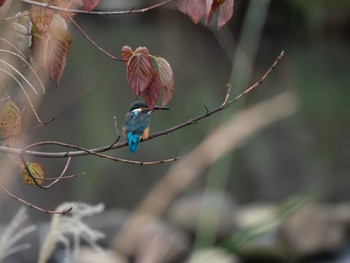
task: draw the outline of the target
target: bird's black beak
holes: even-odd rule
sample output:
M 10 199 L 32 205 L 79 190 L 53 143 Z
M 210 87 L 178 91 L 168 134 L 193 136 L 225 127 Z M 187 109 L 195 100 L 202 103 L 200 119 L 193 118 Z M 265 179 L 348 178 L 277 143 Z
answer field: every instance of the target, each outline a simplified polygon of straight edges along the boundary
M 170 108 L 168 107 L 163 107 L 155 105 L 153 109 L 154 110 L 170 110 Z

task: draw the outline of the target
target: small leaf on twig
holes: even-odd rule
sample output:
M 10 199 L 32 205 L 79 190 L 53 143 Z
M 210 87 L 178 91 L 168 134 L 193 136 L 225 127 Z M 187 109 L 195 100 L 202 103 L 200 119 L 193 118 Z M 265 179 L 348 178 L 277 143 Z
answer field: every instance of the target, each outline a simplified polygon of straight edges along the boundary
M 11 147 L 13 147 L 17 142 L 19 138 L 19 134 L 21 133 L 21 114 L 17 106 L 12 100 L 8 100 L 3 106 L 1 109 L 0 114 L 0 126 L 1 132 L 3 137 L 6 138 L 5 143 L 7 145 Z
M 168 61 L 162 57 L 154 56 L 154 58 L 157 64 L 161 86 L 162 94 L 162 106 L 164 106 L 171 100 L 174 88 L 174 81 L 173 72 L 171 67 Z
M 44 170 L 41 164 L 36 162 L 32 162 L 28 161 L 27 164 L 28 167 L 31 175 L 35 178 L 37 183 L 40 185 L 42 185 L 45 177 Z M 22 162 L 21 172 L 23 180 L 26 185 L 31 185 L 29 186 L 35 185 L 35 183 L 31 177 L 30 177 L 24 164 Z
M 121 57 L 125 64 L 126 66 L 128 62 L 129 61 L 133 54 L 133 52 L 130 46 L 123 46 L 121 50 Z
M 154 69 L 152 72 L 152 76 L 151 80 L 148 85 L 143 94 L 145 101 L 148 107 L 148 108 L 153 109 L 156 102 L 159 96 L 160 92 L 160 81 L 156 71 Z
M 139 47 L 134 51 L 132 56 L 129 60 L 127 64 L 127 78 L 130 86 L 134 93 L 139 97 L 147 87 L 152 77 L 152 73 L 153 68 L 150 60 L 149 53 L 148 49 L 144 47 Z

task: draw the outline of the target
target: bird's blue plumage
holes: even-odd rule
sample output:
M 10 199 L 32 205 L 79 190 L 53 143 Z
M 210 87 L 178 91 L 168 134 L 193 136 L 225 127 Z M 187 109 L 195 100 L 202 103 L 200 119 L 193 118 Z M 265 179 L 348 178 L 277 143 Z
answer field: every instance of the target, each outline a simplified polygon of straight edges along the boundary
M 127 131 L 126 138 L 128 143 L 129 149 L 131 153 L 135 153 L 137 151 L 139 143 L 139 139 L 140 135 L 138 134 L 133 134 L 130 130 L 128 133 Z
M 128 112 L 125 116 L 124 125 L 126 132 L 126 138 L 128 143 L 129 149 L 131 153 L 135 153 L 137 151 L 140 139 L 142 135 L 144 130 L 150 125 L 150 117 L 148 113 L 144 113 L 139 111 L 134 111 Z

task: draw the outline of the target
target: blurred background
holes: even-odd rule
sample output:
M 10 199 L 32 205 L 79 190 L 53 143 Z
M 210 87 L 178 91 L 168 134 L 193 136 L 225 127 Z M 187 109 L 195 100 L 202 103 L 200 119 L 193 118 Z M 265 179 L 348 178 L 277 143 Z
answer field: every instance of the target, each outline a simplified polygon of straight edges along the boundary
M 223 111 L 190 126 L 141 144 L 137 153 L 131 155 L 127 148 L 110 151 L 111 156 L 140 161 L 152 161 L 176 157 L 184 157 L 218 127 L 240 112 L 285 91 L 292 91 L 296 94 L 299 105 L 297 113 L 254 133 L 238 148 L 230 152 L 202 171 L 166 208 L 164 221 L 185 231 L 188 245 L 181 256 L 158 262 L 183 262 L 196 248 L 223 247 L 229 262 L 314 262 L 350 262 L 347 231 L 350 223 L 350 213 L 347 205 L 350 194 L 350 107 L 348 101 L 350 94 L 350 2 L 346 0 L 270 0 L 236 0 L 232 20 L 218 32 L 214 20 L 207 29 L 203 24 L 196 25 L 185 15 L 179 12 L 174 3 L 143 14 L 119 16 L 98 16 L 76 15 L 75 20 L 94 41 L 114 55 L 119 57 L 122 46 L 129 45 L 134 49 L 140 46 L 148 47 L 150 53 L 166 58 L 172 66 L 175 80 L 175 95 L 169 104 L 171 111 L 154 113 L 152 117 L 151 132 L 159 131 L 176 125 L 216 107 L 223 102 L 227 90 L 226 83 L 231 84 L 233 97 L 260 79 L 281 52 L 285 50 L 285 57 L 260 87 Z M 69 25 L 73 40 L 60 86 L 56 88 L 53 82 L 47 82 L 47 91 L 37 108 L 42 120 L 48 120 L 54 117 L 56 121 L 27 135 L 27 144 L 43 140 L 55 140 L 90 148 L 112 144 L 116 138 L 113 119 L 115 115 L 120 129 L 131 101 L 136 100 L 127 83 L 124 64 L 109 59 L 89 43 L 74 26 Z M 104 203 L 107 211 L 123 211 L 123 215 L 131 213 L 171 168 L 173 163 L 145 166 L 125 164 L 89 156 L 72 158 L 68 174 L 87 171 L 88 175 L 61 182 L 48 191 L 24 185 L 18 172 L 14 171 L 11 177 L 16 179 L 9 189 L 29 202 L 52 210 L 64 201 L 76 201 L 94 204 Z M 300 233 L 294 229 L 295 223 L 268 231 L 245 228 L 248 221 L 258 222 L 283 209 L 303 210 L 306 202 L 308 208 L 299 229 Z M 202 207 L 204 199 L 225 208 L 230 222 L 220 230 L 223 223 L 219 221 L 208 235 L 203 229 L 211 229 L 197 223 L 197 216 L 192 225 L 180 215 L 196 213 L 196 207 Z M 317 248 L 304 251 L 307 244 L 302 245 L 304 232 L 311 228 L 308 224 L 323 221 L 325 215 L 335 215 L 340 212 L 342 225 L 330 232 L 322 233 L 324 229 L 339 223 L 339 218 L 332 218 L 315 231 L 324 241 L 337 234 L 341 236 L 332 245 L 320 243 Z M 124 1 L 102 0 L 97 10 L 125 10 L 151 5 L 153 1 Z M 6 225 L 21 205 L 2 193 L 0 199 L 0 223 Z M 66 160 L 40 159 L 48 176 L 60 175 Z M 51 216 L 29 209 L 31 223 L 49 222 Z M 253 253 L 236 249 L 235 245 L 251 243 L 254 238 L 264 237 L 267 231 L 270 235 L 252 245 Z M 282 254 L 280 247 L 281 239 L 292 246 L 288 253 Z M 46 147 L 39 150 L 60 151 L 65 149 L 54 147 Z M 284 223 L 293 219 L 285 217 L 282 210 L 280 217 Z M 298 233 L 295 241 L 292 233 Z M 34 121 L 26 126 L 36 125 Z

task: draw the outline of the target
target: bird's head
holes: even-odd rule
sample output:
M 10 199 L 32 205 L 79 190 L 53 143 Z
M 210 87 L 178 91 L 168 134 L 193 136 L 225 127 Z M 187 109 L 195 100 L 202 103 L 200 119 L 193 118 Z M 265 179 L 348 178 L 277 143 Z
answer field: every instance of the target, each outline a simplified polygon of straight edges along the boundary
M 143 112 L 147 112 L 151 111 L 151 109 L 149 109 L 145 101 L 136 101 L 132 103 L 129 108 L 129 112 L 136 110 L 139 110 Z M 155 105 L 153 109 L 152 110 L 170 110 L 170 108 L 168 107 L 163 107 Z

